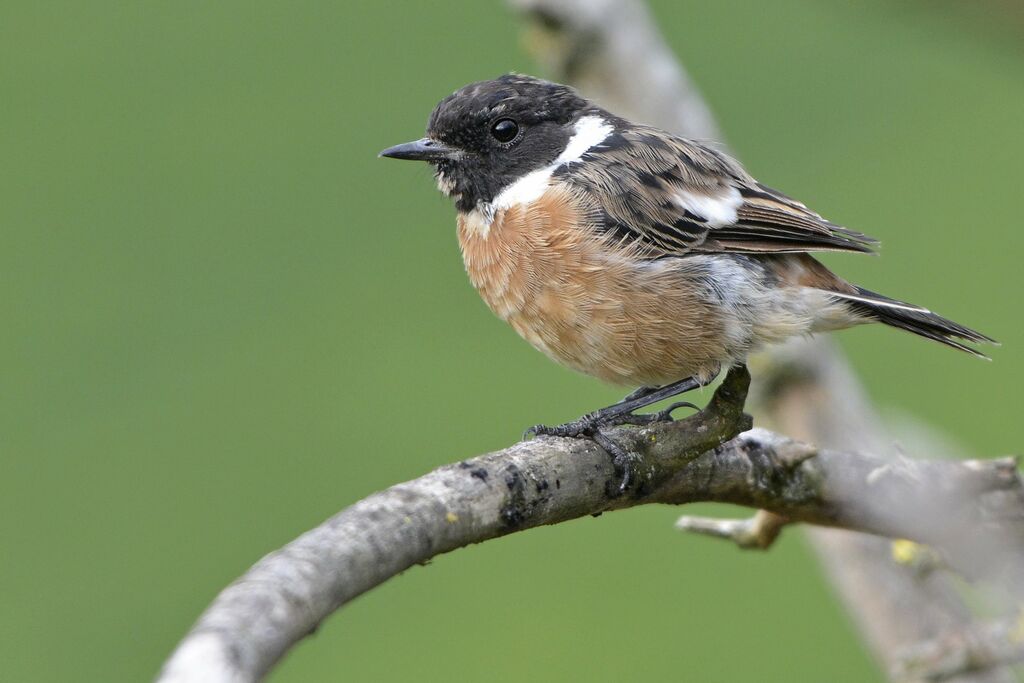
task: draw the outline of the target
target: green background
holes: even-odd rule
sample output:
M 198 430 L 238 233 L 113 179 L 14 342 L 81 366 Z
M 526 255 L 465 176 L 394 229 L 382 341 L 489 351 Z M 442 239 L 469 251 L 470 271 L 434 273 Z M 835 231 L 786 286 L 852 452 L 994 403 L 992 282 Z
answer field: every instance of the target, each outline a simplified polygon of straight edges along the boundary
M 550 364 L 491 315 L 466 281 L 454 236 L 452 207 L 436 192 L 428 168 L 376 159 L 378 149 L 419 136 L 435 101 L 463 84 L 513 70 L 537 72 L 519 45 L 519 20 L 498 2 L 8 2 L 0 8 L 0 676 L 9 681 L 146 681 L 215 593 L 261 556 L 362 496 L 445 463 L 507 445 L 529 424 L 567 420 L 622 393 Z M 830 257 L 839 272 L 873 289 L 935 308 L 1004 341 L 991 365 L 887 329 L 861 329 L 837 335 L 886 413 L 913 412 L 958 437 L 968 453 L 1001 454 L 1014 448 L 1024 364 L 1020 295 L 1024 86 L 1021 12 L 1010 3 L 776 1 L 654 2 L 661 26 L 713 105 L 732 146 L 756 175 L 839 221 L 883 239 L 882 258 Z M 881 677 L 824 582 L 799 533 L 788 533 L 770 553 L 742 553 L 723 543 L 674 534 L 675 508 L 647 508 L 532 531 L 454 553 L 410 571 L 346 607 L 288 657 L 271 680 L 531 680 L 866 681 Z

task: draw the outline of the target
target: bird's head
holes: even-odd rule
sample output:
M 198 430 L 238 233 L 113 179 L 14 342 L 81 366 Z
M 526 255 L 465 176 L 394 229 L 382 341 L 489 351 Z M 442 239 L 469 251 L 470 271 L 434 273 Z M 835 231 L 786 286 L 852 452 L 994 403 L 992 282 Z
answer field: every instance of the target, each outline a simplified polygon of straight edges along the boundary
M 384 157 L 427 161 L 434 167 L 439 189 L 454 199 L 460 211 L 469 211 L 481 204 L 488 204 L 506 188 L 531 173 L 551 165 L 565 152 L 576 132 L 576 124 L 584 115 L 601 111 L 569 87 L 523 75 L 509 74 L 496 79 L 467 85 L 441 101 L 430 116 L 425 138 L 386 149 L 379 154 Z

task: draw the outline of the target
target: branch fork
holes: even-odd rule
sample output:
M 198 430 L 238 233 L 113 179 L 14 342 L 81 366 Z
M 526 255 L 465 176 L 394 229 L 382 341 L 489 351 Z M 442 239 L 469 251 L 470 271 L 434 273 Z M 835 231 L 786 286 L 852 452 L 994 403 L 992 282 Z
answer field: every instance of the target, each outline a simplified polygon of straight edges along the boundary
M 785 524 L 797 521 L 877 533 L 898 532 L 900 537 L 929 538 L 929 528 L 916 527 L 913 515 L 893 520 L 849 501 L 876 494 L 879 482 L 867 483 L 881 462 L 872 456 L 826 452 L 761 429 L 750 429 L 750 418 L 743 411 L 750 376 L 743 367 L 732 369 L 703 411 L 676 422 L 609 430 L 617 441 L 631 444 L 637 455 L 637 482 L 622 495 L 617 495 L 618 476 L 608 453 L 590 440 L 543 436 L 496 452 L 451 464 L 361 500 L 262 560 L 220 594 L 168 660 L 159 681 L 259 681 L 289 649 L 341 605 L 412 566 L 460 547 L 530 528 L 648 503 L 728 502 L 763 509 L 750 522 L 687 522 L 690 529 L 727 537 L 744 547 L 767 547 Z M 925 505 L 933 494 L 918 484 L 940 478 L 979 493 L 1021 486 L 1018 477 L 1009 482 L 998 463 L 995 477 L 989 466 L 903 459 L 884 481 L 911 509 Z

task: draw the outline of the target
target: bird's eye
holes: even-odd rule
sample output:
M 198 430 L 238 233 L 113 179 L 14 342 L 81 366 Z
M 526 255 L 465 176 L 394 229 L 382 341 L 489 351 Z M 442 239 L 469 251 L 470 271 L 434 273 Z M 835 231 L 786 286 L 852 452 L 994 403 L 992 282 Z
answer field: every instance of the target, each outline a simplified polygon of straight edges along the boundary
M 515 139 L 519 133 L 519 127 L 517 123 L 510 119 L 501 119 L 494 123 L 491 129 L 492 136 L 498 141 L 502 143 L 508 143 Z

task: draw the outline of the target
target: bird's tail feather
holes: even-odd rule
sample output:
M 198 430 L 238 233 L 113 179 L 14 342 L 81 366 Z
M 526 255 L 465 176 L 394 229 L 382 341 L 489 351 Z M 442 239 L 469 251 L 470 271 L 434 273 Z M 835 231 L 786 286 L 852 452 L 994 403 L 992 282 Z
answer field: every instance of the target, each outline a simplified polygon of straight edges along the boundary
M 829 292 L 845 301 L 853 311 L 869 319 L 910 332 L 982 358 L 989 359 L 986 355 L 969 346 L 964 342 L 998 344 L 994 339 L 936 314 L 927 309 L 887 297 L 865 289 L 854 286 L 854 292 Z

